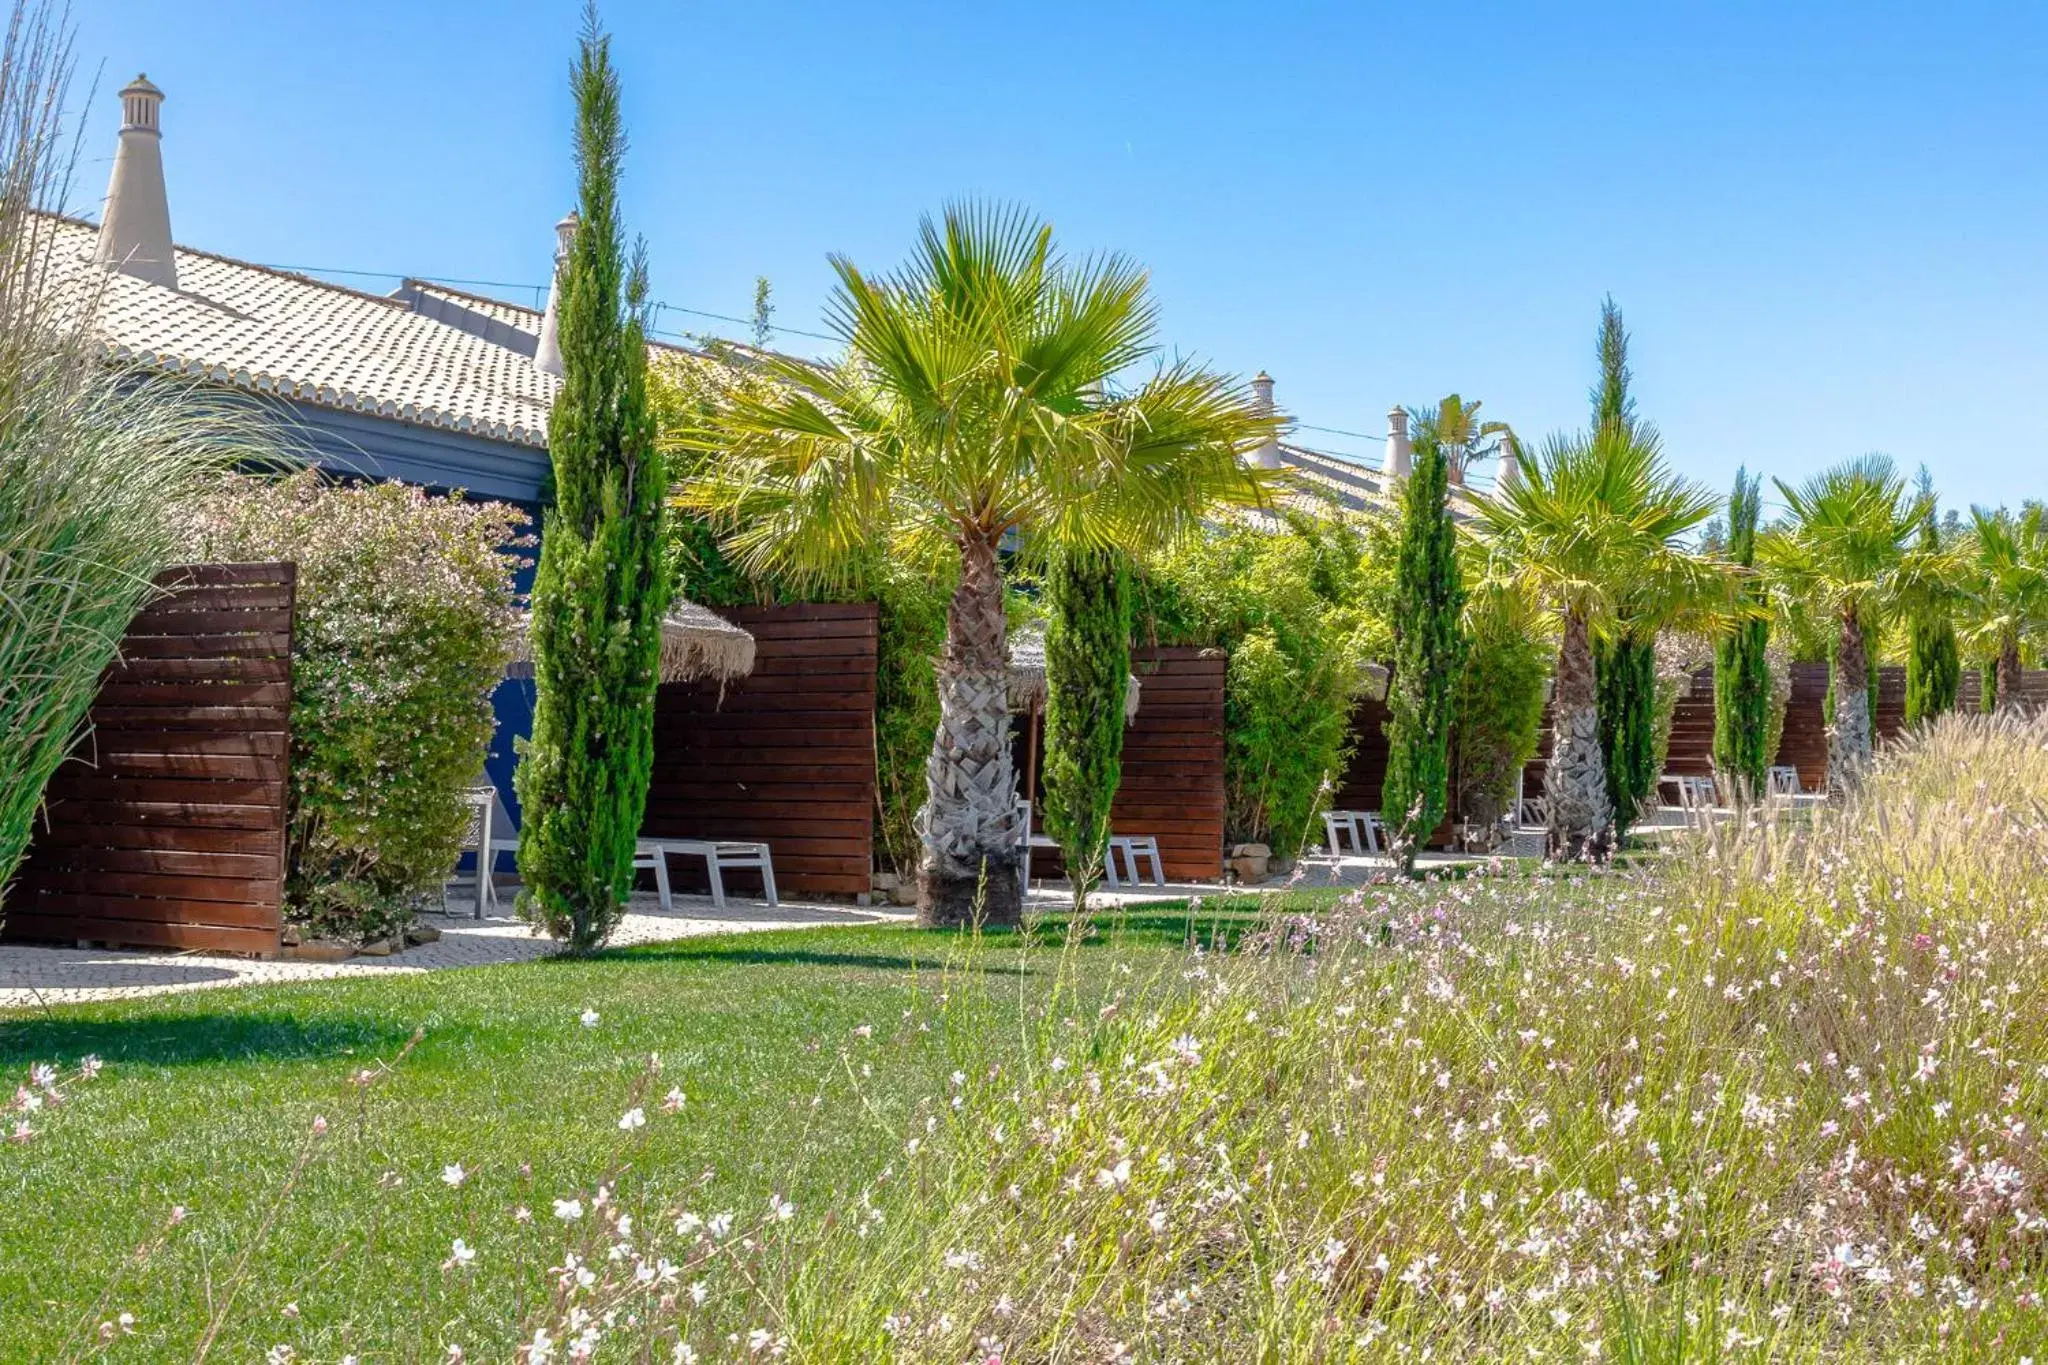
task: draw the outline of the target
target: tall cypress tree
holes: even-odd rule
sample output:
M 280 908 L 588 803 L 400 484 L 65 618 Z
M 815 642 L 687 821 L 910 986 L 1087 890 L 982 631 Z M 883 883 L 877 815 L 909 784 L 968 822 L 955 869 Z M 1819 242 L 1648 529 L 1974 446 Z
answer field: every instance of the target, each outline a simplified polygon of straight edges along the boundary
M 1046 636 L 1045 762 L 1042 799 L 1046 830 L 1060 846 L 1078 910 L 1092 884 L 1100 878 L 1110 827 L 1110 809 L 1120 783 L 1133 609 L 1130 575 L 1124 556 L 1118 551 L 1069 550 L 1056 555 L 1048 576 L 1047 596 L 1050 613 Z
M 544 516 L 542 546 L 532 597 L 536 702 L 533 732 L 516 776 L 525 816 L 519 853 L 523 912 L 580 953 L 601 946 L 618 920 L 631 887 L 633 857 L 651 772 L 653 707 L 662 621 L 672 591 L 662 548 L 663 469 L 648 401 L 643 322 L 644 260 L 627 258 L 619 219 L 618 182 L 624 144 L 617 77 L 594 8 L 588 10 L 572 87 L 577 110 L 576 155 L 580 182 L 579 227 L 563 269 L 559 313 L 564 378 L 549 421 L 555 500 Z
M 1448 506 L 1448 455 L 1441 440 L 1432 436 L 1417 443 L 1413 470 L 1404 482 L 1393 617 L 1395 648 L 1387 727 L 1389 754 L 1382 795 L 1382 822 L 1404 870 L 1412 870 L 1416 849 L 1443 818 L 1447 807 L 1449 741 L 1455 710 L 1455 691 L 1467 648 L 1462 621 L 1465 593 L 1457 557 L 1456 528 Z
M 1714 761 L 1716 769 L 1749 800 L 1764 794 L 1772 754 L 1767 751 L 1771 686 L 1766 652 L 1771 622 L 1762 613 L 1741 619 L 1716 643 Z M 1760 481 L 1740 469 L 1729 501 L 1727 555 L 1729 561 L 1746 569 L 1753 569 L 1760 508 Z M 1742 603 L 1760 609 L 1766 602 L 1766 590 L 1753 578 L 1743 586 Z
M 1602 636 L 1595 644 L 1599 729 L 1617 846 L 1633 824 L 1656 781 L 1656 724 L 1655 627 L 1632 620 L 1625 593 L 1622 613 L 1611 636 Z M 1610 296 L 1603 300 L 1597 349 L 1601 377 L 1591 393 L 1595 431 L 1612 427 L 1631 434 L 1637 430 L 1637 410 L 1629 388 L 1632 375 L 1627 363 L 1628 337 L 1619 308 Z
M 1941 602 L 1926 602 L 1912 615 L 1906 671 L 1905 722 L 1909 728 L 1956 708 L 1960 686 L 1960 659 L 1957 639 L 1951 614 Z M 1930 557 L 1940 552 L 1940 536 L 1931 499 L 1918 535 L 1917 551 Z M 1927 489 L 1923 470 L 1923 493 Z

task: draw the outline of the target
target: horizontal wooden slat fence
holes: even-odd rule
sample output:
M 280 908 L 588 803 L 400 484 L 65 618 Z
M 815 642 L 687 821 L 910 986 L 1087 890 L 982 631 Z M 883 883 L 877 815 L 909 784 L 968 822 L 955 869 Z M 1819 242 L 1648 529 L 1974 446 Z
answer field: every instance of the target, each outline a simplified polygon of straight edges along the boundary
M 1222 876 L 1225 814 L 1223 716 L 1227 656 L 1219 650 L 1183 646 L 1134 649 L 1131 670 L 1140 679 L 1140 706 L 1125 732 L 1121 783 L 1111 809 L 1111 830 L 1120 835 L 1152 836 L 1158 840 L 1163 872 L 1170 881 L 1211 881 Z M 1043 790 L 1043 716 L 1018 717 L 1013 756 L 1019 767 L 1019 789 L 1035 795 Z M 1032 855 L 1033 881 L 1065 875 L 1058 851 L 1039 850 Z M 1042 801 L 1034 804 L 1034 830 L 1043 833 Z M 1022 765 L 1035 760 L 1038 769 L 1027 776 Z
M 807 604 L 720 610 L 756 638 L 756 663 L 749 677 L 722 686 L 715 681 L 661 686 L 656 705 L 654 766 L 643 829 L 651 837 L 764 841 L 770 845 L 779 891 L 796 894 L 858 895 L 871 889 L 876 775 L 874 719 L 878 631 L 873 604 Z M 703 886 L 702 862 L 676 858 L 670 872 L 680 888 Z M 740 871 L 727 874 L 727 889 L 749 896 L 760 892 L 759 874 Z
M 274 956 L 280 948 L 291 701 L 291 627 L 296 578 L 293 564 L 183 565 L 158 578 L 165 593 L 132 623 L 90 713 L 91 730 L 80 749 L 53 777 L 37 833 L 15 885 L 6 892 L 0 936 L 10 941 L 77 941 Z

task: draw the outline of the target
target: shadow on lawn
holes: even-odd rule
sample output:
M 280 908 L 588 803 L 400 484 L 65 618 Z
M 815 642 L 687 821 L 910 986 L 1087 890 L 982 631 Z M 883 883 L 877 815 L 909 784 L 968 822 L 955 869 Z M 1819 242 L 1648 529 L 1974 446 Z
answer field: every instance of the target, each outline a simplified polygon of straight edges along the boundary
M 410 1035 L 410 1030 L 393 1023 L 350 1017 L 303 1019 L 280 1013 L 229 1012 L 102 1019 L 26 1016 L 0 1022 L 0 1069 L 10 1070 L 39 1061 L 73 1062 L 90 1053 L 107 1062 L 166 1066 L 259 1060 L 286 1061 L 334 1057 L 349 1051 L 366 1059 L 398 1050 Z
M 698 946 L 683 942 L 627 947 L 605 955 L 610 960 L 629 962 L 653 961 L 761 965 L 786 965 L 853 968 L 876 971 L 913 972 L 926 976 L 937 975 L 959 965 L 938 956 L 926 959 L 866 952 L 837 953 L 821 949 L 778 949 L 739 944 Z M 1014 966 L 982 962 L 974 970 L 992 975 L 1030 975 L 1027 970 Z M 543 961 L 566 961 L 557 957 Z

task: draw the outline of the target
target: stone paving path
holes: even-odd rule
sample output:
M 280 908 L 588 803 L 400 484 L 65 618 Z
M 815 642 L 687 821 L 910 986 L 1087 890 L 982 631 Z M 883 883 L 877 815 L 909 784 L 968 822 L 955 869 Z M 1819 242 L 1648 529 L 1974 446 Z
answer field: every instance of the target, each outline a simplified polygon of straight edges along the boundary
M 248 985 L 421 972 L 532 960 L 555 951 L 551 940 L 533 935 L 526 923 L 502 914 L 478 920 L 464 914 L 431 914 L 421 920 L 442 932 L 440 940 L 388 957 L 355 957 L 339 963 L 252 960 L 209 954 L 0 945 L 0 1010 Z M 721 911 L 705 897 L 676 895 L 672 912 L 661 912 L 653 895 L 636 895 L 612 940 L 615 945 L 660 942 L 712 934 L 839 925 L 910 922 L 913 912 L 904 908 L 785 902 L 779 906 L 734 899 Z M 1316 854 L 1304 859 L 1295 889 L 1362 884 L 1391 871 L 1386 860 Z M 1172 884 L 1094 893 L 1093 904 L 1110 905 L 1237 893 L 1218 884 Z M 1058 911 L 1070 903 L 1064 882 L 1036 884 L 1029 898 L 1035 908 Z M 1446 855 L 1423 855 L 1423 868 L 1473 861 Z M 1286 878 L 1244 890 L 1251 893 L 1286 889 Z
M 545 956 L 556 949 L 551 939 L 533 936 L 529 926 L 514 918 L 432 914 L 421 921 L 442 931 L 442 939 L 387 957 L 355 957 L 339 963 L 264 961 L 191 953 L 0 946 L 0 1009 L 159 994 L 229 986 L 410 973 L 522 961 Z M 910 910 L 785 902 L 779 906 L 735 900 L 719 911 L 704 897 L 676 896 L 674 911 L 661 912 L 653 896 L 636 896 L 612 941 L 617 945 L 658 942 L 712 934 L 834 925 L 909 922 Z

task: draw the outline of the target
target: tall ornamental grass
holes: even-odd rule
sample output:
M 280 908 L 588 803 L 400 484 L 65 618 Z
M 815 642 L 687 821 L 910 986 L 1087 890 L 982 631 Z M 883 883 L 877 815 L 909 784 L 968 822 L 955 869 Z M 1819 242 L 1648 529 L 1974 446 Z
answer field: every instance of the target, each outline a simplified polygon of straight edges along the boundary
M 666 1360 L 787 1356 L 795 1360 L 2015 1360 L 2048 1350 L 2048 1234 L 2041 1139 L 2048 1099 L 2048 723 L 1947 719 L 1917 745 L 1881 759 L 1869 786 L 1843 809 L 1722 832 L 1652 870 L 1564 878 L 1493 873 L 1457 882 L 1371 887 L 1319 917 L 1277 919 L 1243 953 L 1190 955 L 1182 970 L 1084 1016 L 1055 998 L 1022 1056 L 971 1058 L 906 1133 L 883 1176 L 831 1208 L 745 1210 L 710 1227 L 711 1209 L 637 1208 L 610 1189 L 597 1227 L 581 1226 L 561 1295 L 525 1329 L 556 1340 L 657 1342 Z M 956 984 L 938 1027 L 972 1032 L 977 991 Z M 845 1041 L 845 1075 L 887 1054 L 859 1036 Z
M 16 3 L 0 51 L 0 895 L 22 859 L 50 775 L 76 745 L 103 669 L 177 548 L 177 529 L 165 512 L 188 500 L 224 463 L 257 454 L 266 441 L 253 418 L 170 377 L 130 374 L 107 364 L 90 331 L 100 285 L 98 274 L 56 254 L 52 221 L 37 210 L 64 200 L 68 166 L 61 109 L 70 68 L 69 37 L 58 10 Z
M 1014 972 L 980 972 L 977 941 L 925 990 L 878 996 L 873 1022 L 803 1043 L 818 1083 L 760 1097 L 871 1141 L 873 1161 L 822 1198 L 659 1162 L 647 1138 L 686 1115 L 695 1066 L 622 1057 L 613 1104 L 564 1117 L 588 1184 L 520 1179 L 454 1206 L 388 1171 L 363 1199 L 442 1211 L 445 1259 L 379 1280 L 418 1314 L 402 1332 L 275 1311 L 290 1283 L 238 1293 L 268 1228 L 185 1230 L 175 1212 L 158 1242 L 201 1235 L 223 1250 L 208 1332 L 278 1342 L 270 1358 L 704 1362 L 1631 1361 L 1921 1361 L 2046 1359 L 2048 1094 L 2048 721 L 1950 717 L 1884 756 L 1844 806 L 1727 826 L 1667 859 L 1565 876 L 1489 870 L 1461 880 L 1377 884 L 1314 916 L 1275 914 L 1229 950 L 1201 948 L 1148 976 L 1112 942 L 1046 946 Z M 380 1142 L 382 1065 L 352 1063 L 346 1137 L 315 1117 L 277 1198 L 287 1201 L 331 1145 Z M 927 1041 L 958 1061 L 906 1118 L 881 1079 Z M 1074 969 L 1106 954 L 1128 983 L 1104 1000 Z M 97 1067 L 32 1072 L 33 1095 L 70 1093 Z M 121 1341 L 117 1271 L 97 1341 Z M 463 1188 L 471 1175 L 453 1151 L 440 1185 Z M 996 992 L 1028 991 L 1020 1028 Z

